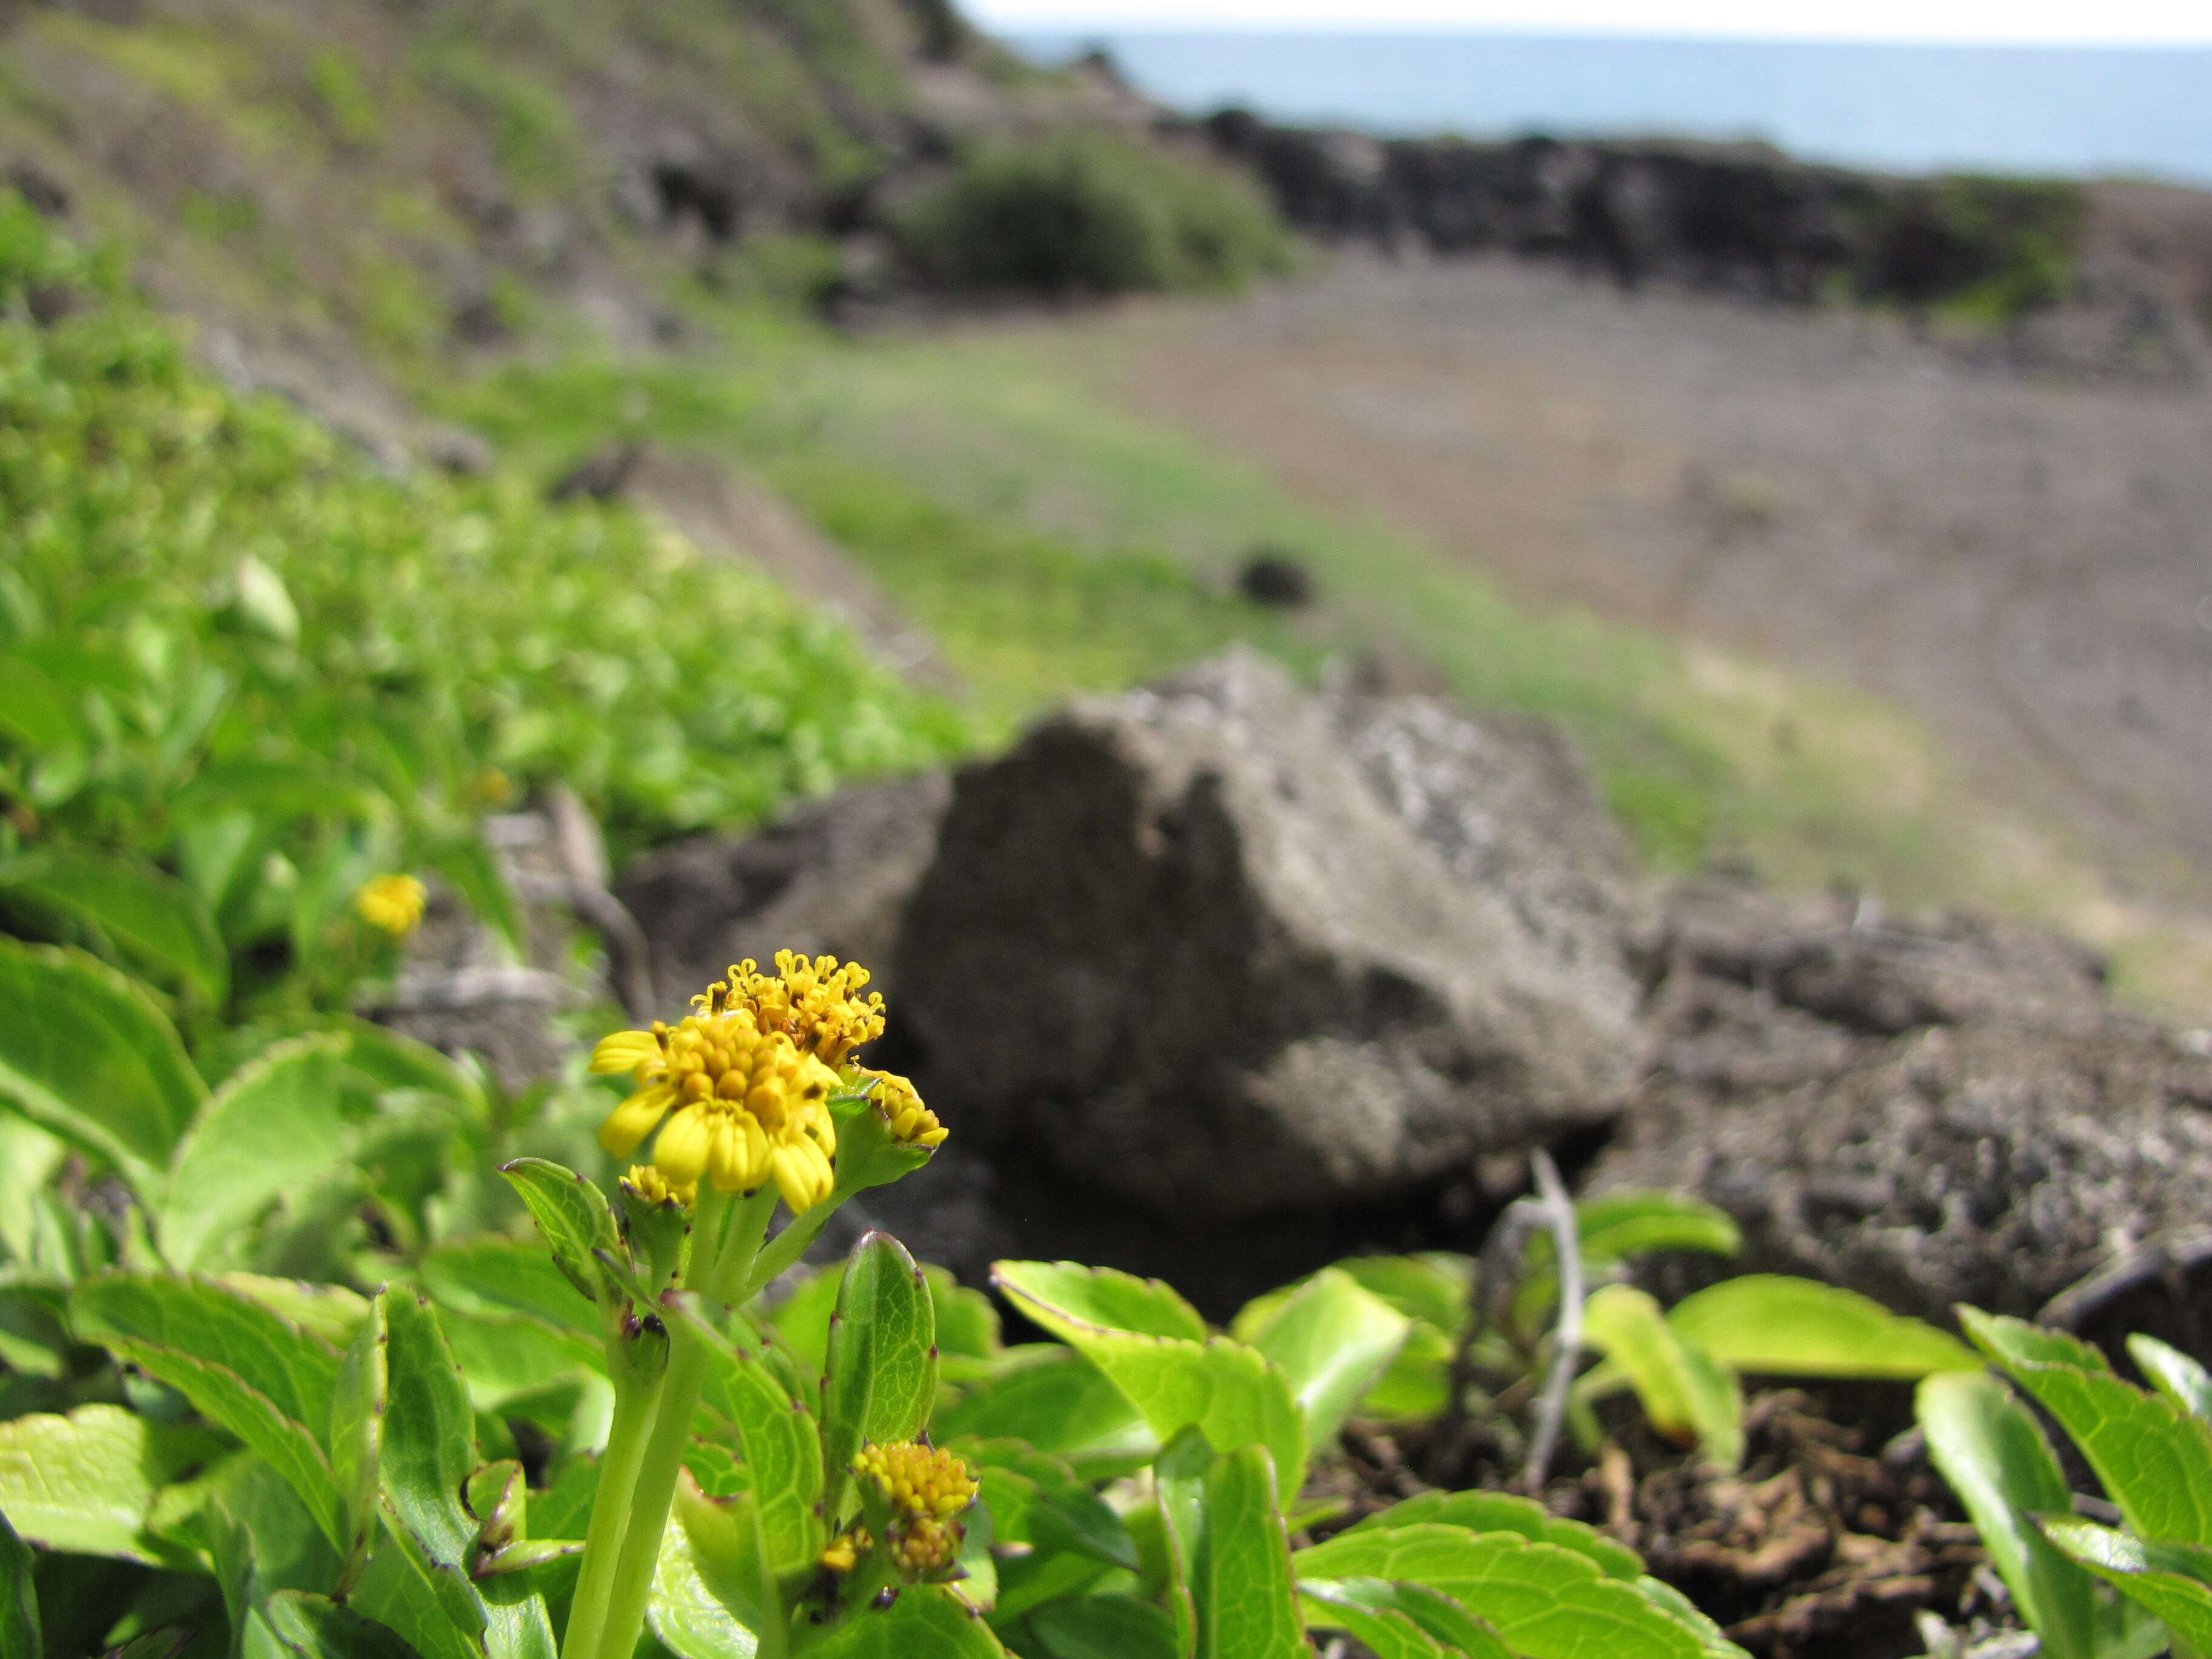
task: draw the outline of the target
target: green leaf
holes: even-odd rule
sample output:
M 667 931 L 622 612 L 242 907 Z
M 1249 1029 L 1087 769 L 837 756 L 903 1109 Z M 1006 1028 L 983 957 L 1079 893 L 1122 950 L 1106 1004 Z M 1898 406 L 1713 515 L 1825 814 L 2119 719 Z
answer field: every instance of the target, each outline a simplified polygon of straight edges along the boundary
M 415 1659 L 413 1650 L 391 1629 L 325 1597 L 295 1590 L 282 1590 L 269 1597 L 263 1608 L 271 1630 L 285 1648 L 302 1659 Z
M 1621 1261 L 1640 1254 L 1660 1250 L 1686 1250 L 1726 1255 L 1739 1254 L 1742 1243 L 1740 1227 L 1726 1212 L 1694 1197 L 1661 1191 L 1632 1191 L 1581 1200 L 1576 1206 L 1579 1245 L 1585 1255 Z
M 459 1370 L 428 1300 L 403 1290 L 387 1289 L 377 1297 L 386 1327 L 387 1398 L 380 1469 L 383 1496 L 394 1530 L 448 1616 L 466 1633 L 484 1629 L 485 1613 L 469 1578 L 479 1528 L 462 1501 L 463 1485 L 478 1464 L 474 1413 Z
M 191 889 L 140 859 L 82 849 L 44 847 L 0 865 L 0 891 L 15 892 L 97 929 L 150 975 L 167 984 L 185 987 L 210 1006 L 220 1006 L 228 991 L 228 956 L 211 915 Z
M 0 1024 L 0 1092 L 46 1128 L 112 1164 L 143 1193 L 156 1190 L 179 1137 L 206 1095 L 168 1021 L 130 981 L 83 951 L 0 940 L 0 1004 L 9 1014 Z
M 1425 1492 L 1364 1517 L 1346 1530 L 1385 1529 L 1419 1524 L 1455 1525 L 1473 1532 L 1512 1532 L 1583 1554 L 1597 1565 L 1606 1577 L 1632 1582 L 1643 1575 L 1643 1563 L 1635 1552 L 1579 1522 L 1553 1516 L 1537 1502 L 1503 1492 L 1472 1491 Z
M 1032 1306 L 1050 1310 L 1057 1317 L 1098 1330 L 1121 1331 L 1203 1342 L 1208 1334 L 1205 1322 L 1185 1299 L 1161 1281 L 1139 1278 L 1114 1269 L 1086 1267 L 1070 1262 L 1001 1261 L 993 1265 L 992 1281 L 1027 1312 Z
M 947 1448 L 963 1456 L 986 1476 L 988 1493 L 994 1490 L 988 1481 L 999 1472 L 1018 1476 L 1022 1490 L 1018 1514 L 994 1504 L 996 1536 L 1002 1540 L 1032 1544 L 1042 1553 L 1074 1553 L 1109 1565 L 1135 1571 L 1141 1564 L 1122 1518 L 1066 1462 L 1018 1441 L 1002 1439 L 991 1441 L 963 1440 Z
M 283 1319 L 341 1349 L 349 1345 L 370 1311 L 369 1299 L 341 1285 L 315 1283 L 234 1271 L 220 1275 L 220 1285 L 265 1307 Z
M 1354 1258 L 1336 1263 L 1336 1268 L 1400 1312 L 1430 1325 L 1447 1335 L 1455 1337 L 1466 1322 L 1474 1266 L 1465 1256 L 1434 1252 L 1413 1255 Z
M 823 1394 L 822 1437 L 825 1474 L 824 1517 L 834 1527 L 844 1519 L 850 1462 L 861 1445 L 911 1439 L 922 1430 L 934 1401 L 937 1370 L 933 1308 L 925 1279 L 902 1245 L 885 1233 L 871 1231 L 858 1242 L 848 1261 L 830 1329 Z
M 1080 1353 L 1055 1344 L 1039 1344 L 1010 1351 L 997 1374 L 971 1387 L 961 1399 L 934 1418 L 932 1430 L 941 1440 L 969 1435 L 1024 1440 L 1039 1449 L 1067 1457 L 1081 1469 L 1104 1474 L 1123 1473 L 1151 1459 L 1160 1442 L 1115 1383 Z
M 2049 1518 L 2043 1522 L 2043 1530 L 2055 1546 L 2162 1621 L 2177 1644 L 2185 1643 L 2197 1654 L 2212 1652 L 2212 1553 L 2199 1546 L 2142 1540 L 2123 1532 L 2069 1518 Z
M 770 1319 L 793 1352 L 819 1374 L 826 1370 L 830 1326 L 843 1278 L 844 1264 L 841 1262 L 823 1268 L 807 1276 L 769 1310 Z
M 1682 1339 L 1650 1294 L 1623 1284 L 1604 1285 L 1587 1297 L 1583 1316 L 1585 1338 L 1627 1376 L 1655 1430 L 1681 1443 L 1697 1443 L 1709 1460 L 1730 1470 L 1740 1463 L 1743 1449 L 1741 1392 L 1734 1378 L 1700 1348 Z
M 1496 1633 L 1454 1599 L 1424 1586 L 1358 1577 L 1342 1581 L 1301 1580 L 1300 1591 L 1311 1607 L 1313 1623 L 1328 1628 L 1344 1628 L 1382 1656 L 1388 1654 L 1355 1619 L 1363 1614 L 1386 1644 L 1396 1637 L 1400 1652 L 1419 1655 L 1425 1650 L 1403 1645 L 1403 1633 L 1407 1627 L 1431 1640 L 1436 1651 L 1461 1654 L 1466 1659 L 1511 1659 L 1510 1652 Z
M 1668 1313 L 1668 1322 L 1681 1340 L 1735 1371 L 1769 1375 L 1911 1380 L 1942 1370 L 1980 1370 L 1980 1359 L 1963 1344 L 1921 1322 L 1891 1313 L 1868 1297 L 1811 1280 L 1756 1273 L 1731 1279 L 1686 1297 Z
M 2070 1435 L 2132 1531 L 2146 1538 L 2212 1546 L 2212 1425 L 2190 1416 L 2167 1398 L 2136 1389 L 2105 1369 L 2087 1370 L 2075 1364 L 2013 1357 L 2032 1353 L 2064 1354 L 2071 1350 L 2020 1321 L 1998 1320 L 1967 1309 L 1960 1316 L 1973 1340 L 1997 1355 L 2008 1373 Z
M 160 1217 L 159 1237 L 165 1257 L 181 1271 L 205 1267 L 235 1251 L 243 1231 L 285 1196 L 319 1185 L 346 1156 L 351 1135 L 338 1109 L 340 1067 L 349 1043 L 343 1036 L 320 1033 L 274 1044 L 229 1078 L 204 1107 L 179 1145 Z
M 2212 1374 L 2188 1356 L 2149 1335 L 2138 1334 L 2127 1338 L 2128 1352 L 2140 1370 L 2160 1395 L 2199 1421 L 2212 1422 Z
M 957 1600 L 948 1587 L 921 1584 L 904 1588 L 889 1607 L 853 1608 L 820 1645 L 808 1649 L 808 1659 L 1004 1659 L 1005 1650 L 985 1620 Z
M 708 1503 L 690 1480 L 680 1479 L 675 1509 L 677 1523 L 664 1529 L 647 1619 L 653 1635 L 682 1659 L 752 1659 L 760 1644 L 744 1620 L 764 1627 L 782 1615 L 775 1585 L 757 1547 L 757 1532 L 747 1545 L 750 1510 L 742 1495 L 728 1504 Z
M 1300 1580 L 1375 1577 L 1421 1583 L 1455 1598 L 1490 1624 L 1514 1653 L 1532 1659 L 1703 1659 L 1699 1638 L 1628 1585 L 1606 1577 L 1588 1557 L 1510 1534 L 1474 1534 L 1450 1526 L 1419 1525 L 1399 1529 L 1349 1531 L 1297 1553 L 1292 1559 Z
M 1279 1307 L 1260 1331 L 1246 1339 L 1282 1369 L 1304 1419 L 1309 1444 L 1326 1444 L 1402 1346 L 1413 1322 L 1340 1271 L 1326 1269 L 1310 1278 Z
M 339 1356 L 328 1345 L 234 1291 L 203 1279 L 107 1273 L 80 1284 L 70 1298 L 71 1322 L 82 1339 L 100 1343 L 183 1394 L 203 1415 L 232 1433 L 285 1476 L 334 1546 L 344 1549 L 348 1533 L 342 1504 L 319 1433 L 328 1424 Z
M 1038 1607 L 1024 1621 L 1046 1659 L 1182 1659 L 1172 1620 L 1163 1610 L 1125 1595 L 1090 1595 L 1063 1597 Z
M 0 1512 L 0 1659 L 42 1659 L 42 1635 L 33 1575 L 34 1556 L 9 1523 L 5 1514 Z
M 626 1254 L 611 1209 L 604 1194 L 585 1177 L 545 1159 L 526 1157 L 501 1165 L 501 1171 L 520 1194 L 562 1274 L 587 1299 L 597 1301 L 617 1295 L 596 1253 Z
M 343 1548 L 349 1562 L 361 1558 L 374 1539 L 378 1515 L 385 1419 L 389 1401 L 388 1328 L 385 1299 L 380 1295 L 359 1328 L 344 1356 L 333 1388 L 329 1431 L 333 1476 L 349 1523 Z
M 1205 1516 L 1192 1583 L 1197 1613 L 1197 1659 L 1303 1659 L 1309 1652 L 1295 1593 L 1288 1545 L 1276 1500 L 1277 1477 L 1267 1452 L 1262 1445 L 1247 1444 L 1218 1455 L 1204 1479 Z
M 1220 1337 L 1200 1341 L 1097 1325 L 1043 1298 L 1044 1289 L 1064 1290 L 1084 1306 L 1118 1298 L 1125 1312 L 1165 1310 L 1166 1303 L 1132 1293 L 1150 1283 L 1119 1274 L 1103 1278 L 1110 1287 L 1104 1296 L 1091 1295 L 1091 1282 L 1103 1279 L 1083 1269 L 1027 1272 L 1043 1264 L 1000 1263 L 994 1278 L 1021 1311 L 1077 1349 L 1116 1385 L 1164 1443 L 1185 1426 L 1196 1425 L 1217 1452 L 1257 1443 L 1269 1449 L 1285 1503 L 1294 1497 L 1303 1477 L 1308 1445 L 1303 1416 L 1282 1370 L 1252 1347 Z
M 270 1465 L 254 1456 L 227 1458 L 209 1477 L 196 1530 L 204 1535 L 234 1631 L 245 1632 L 255 1612 L 272 1592 L 286 1589 L 328 1593 L 337 1583 L 343 1567 L 339 1558 L 291 1486 Z
M 734 1429 L 747 1471 L 771 1571 L 782 1573 L 813 1562 L 826 1541 L 822 1508 L 824 1484 L 823 1438 L 817 1424 L 802 1401 L 795 1400 L 754 1352 L 736 1345 L 715 1345 L 702 1401 Z
M 42 756 L 60 756 L 76 753 L 82 745 L 70 701 L 46 675 L 16 656 L 0 656 L 0 729 Z
M 161 1564 L 167 1553 L 143 1531 L 155 1493 L 196 1458 L 208 1456 L 214 1448 L 204 1433 L 157 1425 L 119 1407 L 90 1403 L 64 1416 L 35 1413 L 0 1422 L 0 1512 L 21 1541 L 50 1550 Z
M 2094 1372 L 2110 1372 L 2110 1363 L 2100 1350 L 2062 1329 L 2034 1324 L 2013 1317 L 1991 1316 L 1962 1305 L 1956 1310 L 1970 1340 L 1999 1364 L 2055 1364 Z
M 223 1367 L 294 1421 L 318 1427 L 327 1423 L 341 1356 L 332 1346 L 281 1317 L 258 1302 L 211 1279 L 112 1272 L 88 1279 L 71 1292 L 70 1321 L 83 1340 L 112 1345 L 126 1340 L 173 1352 Z
M 461 1369 L 471 1403 L 480 1412 L 503 1413 L 514 1401 L 573 1384 L 585 1374 L 605 1370 L 605 1350 L 578 1333 L 523 1316 L 486 1317 L 441 1305 L 439 1322 Z
M 993 1361 L 1003 1352 L 1000 1317 L 988 1296 L 961 1284 L 949 1270 L 924 1262 L 921 1267 L 931 1291 L 935 1314 L 940 1357 Z
M 548 1248 L 539 1241 L 488 1236 L 439 1244 L 422 1257 L 419 1268 L 422 1284 L 439 1304 L 491 1319 L 520 1313 L 574 1332 L 596 1345 L 603 1330 L 600 1315 L 556 1265 Z
M 1917 1416 L 1933 1460 L 1972 1518 L 1991 1563 L 2051 1659 L 2094 1659 L 2097 1651 L 2094 1597 L 2089 1576 L 2067 1559 L 2034 1528 L 2032 1516 L 2069 1512 L 2072 1493 L 2037 1420 L 2002 1382 L 1984 1371 L 1946 1371 L 1923 1378 L 1916 1393 Z

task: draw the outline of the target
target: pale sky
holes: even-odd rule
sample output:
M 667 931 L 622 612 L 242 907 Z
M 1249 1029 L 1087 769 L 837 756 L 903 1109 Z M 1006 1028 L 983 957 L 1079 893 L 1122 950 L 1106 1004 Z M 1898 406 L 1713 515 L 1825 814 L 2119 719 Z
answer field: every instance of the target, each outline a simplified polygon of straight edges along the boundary
M 2212 45 L 2212 0 L 966 0 L 965 9 L 987 28 L 1062 29 L 1260 27 L 1328 29 L 1461 28 L 1857 40 Z

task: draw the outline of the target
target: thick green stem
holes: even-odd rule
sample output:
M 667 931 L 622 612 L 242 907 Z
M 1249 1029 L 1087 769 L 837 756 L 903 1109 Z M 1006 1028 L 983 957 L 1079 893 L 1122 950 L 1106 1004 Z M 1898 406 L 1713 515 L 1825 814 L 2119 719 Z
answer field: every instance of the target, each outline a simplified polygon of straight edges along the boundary
M 712 1352 L 703 1340 L 679 1319 L 672 1322 L 670 1358 L 654 1419 L 639 1468 L 597 1649 L 597 1659 L 629 1659 L 642 1626 L 662 1539 Z M 686 1270 L 684 1288 L 697 1291 L 711 1304 L 727 1303 L 753 1263 L 777 1197 L 771 1184 L 738 1202 L 726 1230 L 702 1200 L 699 1226 L 702 1244 L 726 1231 L 719 1249 L 700 1250 Z
M 632 1511 L 631 1497 L 662 1388 L 661 1377 L 648 1383 L 618 1388 L 608 1440 L 600 1459 L 600 1473 L 572 1609 L 562 1642 L 562 1659 L 587 1659 L 597 1650 L 626 1522 Z

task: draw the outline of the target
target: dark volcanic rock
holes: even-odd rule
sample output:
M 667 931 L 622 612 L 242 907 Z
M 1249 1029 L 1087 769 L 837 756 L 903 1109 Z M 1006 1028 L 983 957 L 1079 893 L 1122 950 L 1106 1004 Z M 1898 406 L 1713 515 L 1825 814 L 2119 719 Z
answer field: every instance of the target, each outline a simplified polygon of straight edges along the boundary
M 962 773 L 931 868 L 912 900 L 896 961 L 901 1024 L 933 1104 L 975 1142 L 1166 1217 L 1218 1218 L 1370 1200 L 1438 1178 L 1480 1152 L 1530 1146 L 1609 1117 L 1638 1074 L 1638 987 L 1625 964 L 1620 922 L 1633 902 L 1608 885 L 1620 854 L 1573 869 L 1573 848 L 1608 839 L 1611 826 L 1563 752 L 1522 730 L 1478 729 L 1434 704 L 1331 708 L 1256 655 L 1237 653 L 1151 690 L 1081 704 L 1035 731 L 1006 758 Z M 1490 812 L 1481 791 L 1495 784 L 1494 801 L 1565 789 L 1535 813 Z
M 851 788 L 831 799 L 803 805 L 750 837 L 705 836 L 664 848 L 631 863 L 615 890 L 647 935 L 654 981 L 664 1001 L 675 1007 L 746 957 L 767 963 L 780 948 L 860 961 L 878 975 L 878 988 L 885 990 L 906 902 L 936 850 L 938 826 L 951 798 L 951 782 L 941 774 L 927 774 Z
M 2162 1028 L 2118 1012 L 2102 998 L 2094 960 L 2063 941 L 1979 923 L 1875 924 L 1846 907 L 1785 906 L 1747 892 L 1703 885 L 1686 891 L 1674 918 L 1672 967 L 1652 1006 L 1662 1036 L 1654 1070 L 1590 1178 L 1593 1190 L 1656 1186 L 1698 1193 L 1733 1212 L 1746 1229 L 1747 1266 L 1819 1276 L 1938 1319 L 1957 1301 L 2023 1316 L 2132 1247 L 2197 1221 L 2212 1172 L 2212 1063 Z

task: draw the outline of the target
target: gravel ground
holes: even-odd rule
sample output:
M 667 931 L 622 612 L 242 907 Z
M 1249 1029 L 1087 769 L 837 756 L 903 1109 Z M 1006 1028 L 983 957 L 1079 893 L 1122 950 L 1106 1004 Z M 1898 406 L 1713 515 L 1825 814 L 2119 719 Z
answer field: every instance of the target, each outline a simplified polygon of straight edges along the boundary
M 1129 392 L 1139 408 L 1181 420 L 1261 462 L 1322 505 L 1382 514 L 1532 595 L 1686 634 L 1849 681 L 1899 701 L 1941 732 L 1983 785 L 2065 824 L 2140 899 L 2202 902 L 2212 888 L 2212 390 L 2185 364 L 2148 376 L 2064 376 L 1915 333 L 1895 319 L 1838 312 L 1808 314 L 1678 293 L 1634 294 L 1501 258 L 1431 264 L 1346 254 L 1326 276 L 1231 307 L 1170 307 L 1121 319 Z

